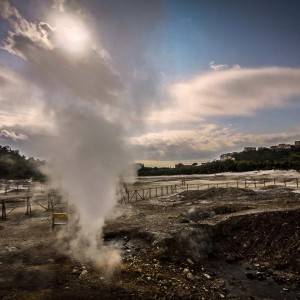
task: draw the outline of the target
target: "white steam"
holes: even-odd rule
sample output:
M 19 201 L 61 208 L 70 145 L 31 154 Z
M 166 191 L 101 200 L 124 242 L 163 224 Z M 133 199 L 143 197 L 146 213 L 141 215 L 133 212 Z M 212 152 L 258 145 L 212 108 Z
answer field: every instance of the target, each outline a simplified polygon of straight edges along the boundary
M 104 247 L 101 242 L 102 228 L 105 218 L 111 211 L 117 201 L 116 194 L 119 177 L 128 167 L 130 163 L 127 146 L 123 138 L 125 115 L 121 98 L 123 91 L 121 82 L 117 73 L 111 65 L 106 56 L 102 55 L 105 51 L 89 31 L 88 26 L 83 20 L 81 15 L 71 14 L 62 9 L 63 2 L 59 1 L 60 9 L 56 12 L 57 16 L 52 15 L 53 24 L 28 22 L 8 1 L 0 1 L 1 15 L 10 25 L 11 29 L 3 43 L 3 48 L 10 53 L 21 57 L 24 61 L 24 67 L 17 78 L 26 78 L 26 82 L 30 82 L 39 93 L 39 100 L 42 104 L 43 109 L 41 113 L 46 120 L 50 115 L 52 123 L 49 127 L 47 139 L 35 144 L 35 150 L 51 162 L 48 171 L 54 185 L 61 186 L 63 194 L 67 195 L 70 202 L 75 205 L 79 218 L 79 224 L 74 221 L 77 229 L 69 246 L 72 254 L 77 259 L 91 262 L 100 267 L 111 267 L 118 263 L 120 259 L 118 252 Z M 21 101 L 22 97 L 27 97 L 31 87 L 24 92 L 25 83 L 21 88 L 14 86 L 16 98 L 10 100 L 15 102 L 17 106 Z

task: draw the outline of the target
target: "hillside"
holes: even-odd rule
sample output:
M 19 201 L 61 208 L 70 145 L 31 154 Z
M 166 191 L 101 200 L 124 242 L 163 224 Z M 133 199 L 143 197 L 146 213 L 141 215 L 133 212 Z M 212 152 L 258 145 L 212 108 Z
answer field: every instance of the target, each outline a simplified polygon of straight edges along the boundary
M 13 150 L 8 146 L 0 146 L 0 179 L 28 179 L 32 178 L 34 180 L 43 180 L 45 179 L 44 175 L 40 172 L 39 167 L 44 164 L 44 162 L 33 158 L 27 158 L 23 155 L 20 154 L 18 150 Z
M 238 172 L 260 170 L 280 169 L 284 170 L 291 169 L 300 170 L 300 149 L 296 148 L 285 150 L 276 151 L 271 149 L 266 148 L 260 150 L 236 152 L 231 155 L 233 159 L 221 160 L 217 160 L 205 163 L 198 166 L 185 166 L 174 168 L 161 168 L 153 167 L 155 168 L 145 167 L 141 168 L 138 172 L 139 176 L 175 175 L 202 174 L 209 174 L 223 172 Z

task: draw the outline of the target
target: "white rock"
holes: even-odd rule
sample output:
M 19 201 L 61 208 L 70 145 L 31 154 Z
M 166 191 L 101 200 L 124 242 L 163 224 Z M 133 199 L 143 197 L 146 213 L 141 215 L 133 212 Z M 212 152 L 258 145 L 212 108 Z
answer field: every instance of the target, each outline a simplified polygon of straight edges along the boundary
M 208 279 L 211 279 L 211 276 L 208 274 L 204 273 L 203 275 Z
M 79 278 L 83 278 L 87 276 L 88 272 L 86 269 L 84 270 L 83 270 L 79 276 Z

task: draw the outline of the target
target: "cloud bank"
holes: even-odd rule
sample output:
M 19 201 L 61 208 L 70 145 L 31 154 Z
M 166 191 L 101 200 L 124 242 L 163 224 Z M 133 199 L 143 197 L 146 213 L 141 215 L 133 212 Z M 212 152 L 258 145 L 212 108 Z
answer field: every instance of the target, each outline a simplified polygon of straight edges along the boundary
M 143 135 L 131 138 L 131 142 L 138 147 L 140 152 L 144 154 L 143 159 L 148 160 L 175 161 L 189 160 L 204 161 L 215 158 L 221 153 L 243 149 L 244 146 L 265 146 L 285 142 L 289 142 L 300 139 L 300 127 L 286 131 L 275 133 L 256 134 L 252 133 L 242 133 L 230 127 L 224 127 L 214 124 L 205 124 L 194 128 L 182 130 L 165 130 L 147 133 Z
M 161 110 L 153 112 L 149 117 L 149 121 L 166 123 L 177 121 L 196 121 L 204 117 L 217 116 L 250 116 L 259 110 L 284 107 L 290 104 L 295 97 L 300 97 L 300 69 L 272 67 L 267 68 L 245 69 L 239 69 L 235 68 L 214 72 L 210 72 L 185 80 L 173 83 L 167 87 L 169 97 L 167 103 Z

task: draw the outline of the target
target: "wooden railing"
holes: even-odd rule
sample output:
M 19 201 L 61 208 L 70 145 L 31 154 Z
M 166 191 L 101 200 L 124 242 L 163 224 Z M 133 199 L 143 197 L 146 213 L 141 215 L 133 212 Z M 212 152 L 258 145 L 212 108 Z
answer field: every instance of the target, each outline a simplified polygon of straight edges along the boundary
M 22 194 L 19 190 L 14 189 L 14 191 L 7 192 L 4 189 L 4 193 L 0 194 L 1 220 L 6 220 L 7 218 L 15 209 L 24 207 L 25 211 L 25 214 L 31 216 L 32 210 L 32 206 L 33 202 L 41 207 L 46 210 L 54 212 L 55 206 L 62 202 L 61 196 L 55 190 L 51 189 L 46 192 L 41 189 L 40 197 L 32 192 L 29 185 L 27 189 L 22 188 L 23 192 Z
M 295 188 L 299 188 L 299 178 L 287 179 L 280 179 L 248 179 L 231 181 L 203 183 L 189 183 L 181 184 L 165 185 L 161 185 L 154 187 L 126 190 L 122 193 L 121 198 L 121 203 L 128 203 L 135 202 L 141 200 L 151 199 L 166 196 L 184 191 L 193 190 L 203 190 L 213 188 L 239 188 L 252 189 L 261 188 L 269 186 L 281 186 Z
M 183 191 L 196 190 L 206 190 L 212 188 L 232 188 L 255 189 L 270 186 L 281 186 L 293 188 L 299 188 L 299 178 L 279 179 L 256 179 L 247 179 L 231 181 L 200 183 L 189 183 L 186 181 L 182 184 L 163 185 L 163 184 L 148 188 L 132 189 L 124 188 L 120 198 L 120 202 L 125 204 L 135 202 L 142 200 L 152 199 L 171 195 L 179 193 Z M 32 194 L 29 187 L 27 191 L 23 194 L 18 195 L 18 189 L 14 195 L 7 193 L 3 193 L 0 195 L 1 217 L 2 220 L 6 220 L 7 216 L 15 209 L 22 206 L 25 207 L 25 215 L 31 215 L 32 201 Z M 61 203 L 61 197 L 53 190 L 46 191 L 42 188 L 43 198 L 46 204 L 42 204 L 35 198 L 34 202 L 46 210 L 52 211 L 53 212 L 56 205 Z

